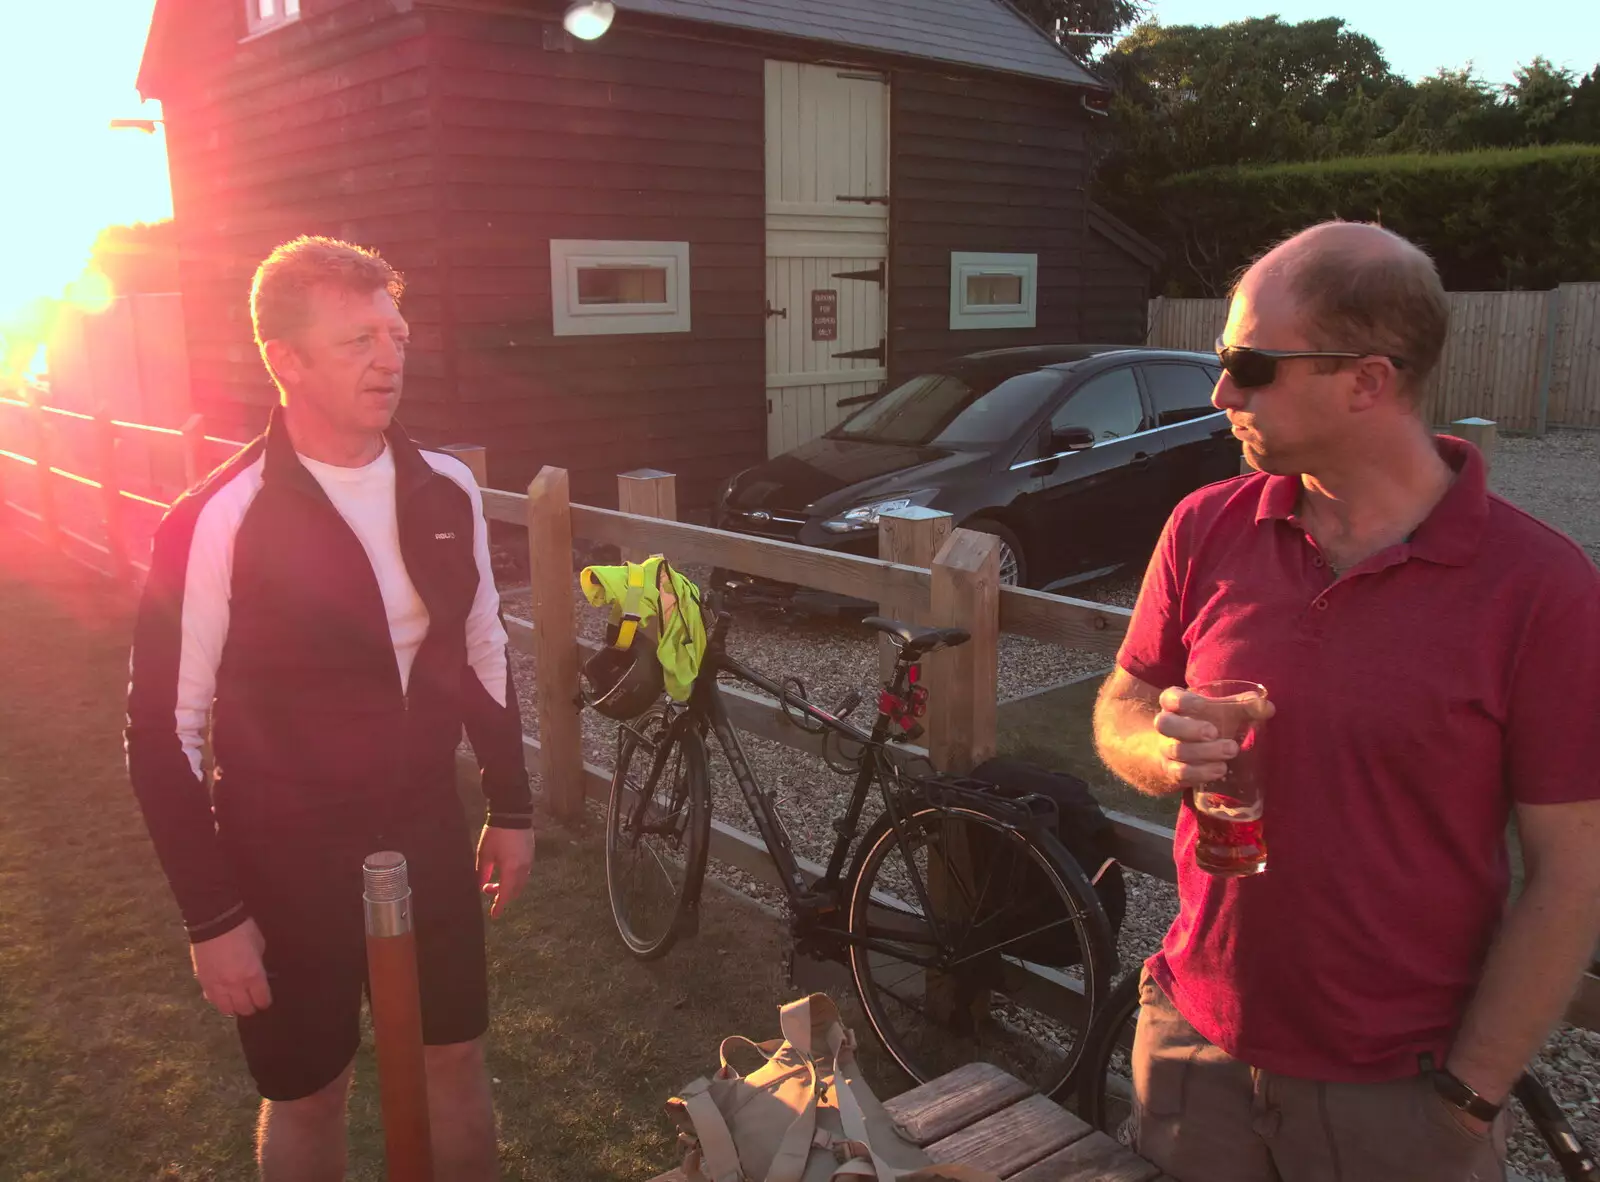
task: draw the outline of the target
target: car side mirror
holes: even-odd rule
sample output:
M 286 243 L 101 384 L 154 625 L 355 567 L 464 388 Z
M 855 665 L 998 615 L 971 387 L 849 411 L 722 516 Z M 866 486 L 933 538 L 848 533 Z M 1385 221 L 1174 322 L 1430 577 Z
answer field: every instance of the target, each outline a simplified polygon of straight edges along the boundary
M 1058 453 L 1072 451 L 1085 450 L 1093 447 L 1095 443 L 1094 434 L 1089 428 L 1075 426 L 1055 429 L 1050 434 L 1051 452 Z

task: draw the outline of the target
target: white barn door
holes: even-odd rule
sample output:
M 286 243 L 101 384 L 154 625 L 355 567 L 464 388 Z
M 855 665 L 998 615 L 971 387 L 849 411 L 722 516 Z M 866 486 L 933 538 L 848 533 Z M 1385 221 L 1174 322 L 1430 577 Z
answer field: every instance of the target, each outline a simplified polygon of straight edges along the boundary
M 874 394 L 886 378 L 886 314 L 888 226 L 888 85 L 886 77 L 869 72 L 769 60 L 765 65 L 768 455 L 777 455 L 819 435 L 853 411 L 839 402 Z

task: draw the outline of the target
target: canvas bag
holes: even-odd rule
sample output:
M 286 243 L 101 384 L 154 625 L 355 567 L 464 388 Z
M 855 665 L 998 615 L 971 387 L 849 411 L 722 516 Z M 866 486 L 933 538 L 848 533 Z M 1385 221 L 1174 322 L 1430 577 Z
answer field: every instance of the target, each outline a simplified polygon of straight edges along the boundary
M 933 1165 L 920 1149 L 898 1133 L 891 1118 L 858 1073 L 853 1035 L 842 1025 L 834 1002 L 820 992 L 780 1007 L 782 1038 L 758 1044 L 737 1035 L 723 1040 L 719 1052 L 721 1066 L 713 1076 L 696 1080 L 666 1104 L 686 1149 L 683 1170 L 688 1182 L 932 1182 L 999 1182 L 995 1175 L 960 1165 Z M 743 1077 L 729 1063 L 729 1052 L 743 1048 L 760 1055 L 761 1065 Z

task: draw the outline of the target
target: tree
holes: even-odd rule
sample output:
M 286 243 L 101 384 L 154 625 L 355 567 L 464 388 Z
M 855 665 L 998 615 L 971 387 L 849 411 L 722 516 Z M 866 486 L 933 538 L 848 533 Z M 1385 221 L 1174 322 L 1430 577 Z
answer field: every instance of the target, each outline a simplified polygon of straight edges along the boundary
M 1477 76 L 1471 65 L 1459 70 L 1442 69 L 1405 90 L 1408 102 L 1398 126 L 1363 150 L 1381 153 L 1423 152 L 1454 152 L 1490 147 L 1512 146 L 1517 139 L 1515 121 L 1497 100 L 1496 89 Z
M 1377 44 L 1336 17 L 1293 23 L 1266 16 L 1219 26 L 1164 26 L 1154 21 L 1141 24 L 1098 64 L 1116 88 L 1109 148 L 1101 180 L 1114 191 L 1142 191 L 1163 177 L 1208 166 L 1299 161 L 1358 151 L 1398 126 L 1404 114 L 1404 81 L 1395 76 Z
M 1551 142 L 1558 136 L 1563 117 L 1573 98 L 1575 87 L 1573 74 L 1570 70 L 1556 68 L 1544 56 L 1536 56 L 1531 64 L 1517 68 L 1513 84 L 1505 88 L 1505 99 L 1514 114 L 1524 143 L 1542 144 Z
M 1600 143 L 1600 64 L 1595 69 L 1584 76 L 1574 89 L 1570 101 L 1559 122 L 1557 129 L 1558 138 L 1566 142 Z
M 1072 37 L 1072 33 L 1116 34 L 1131 26 L 1141 18 L 1147 6 L 1144 0 L 1013 0 L 1015 8 L 1055 39 L 1066 49 L 1082 60 L 1090 57 L 1103 47 L 1102 38 Z
M 177 241 L 174 222 L 169 219 L 158 222 L 108 226 L 95 239 L 90 264 L 109 278 L 114 292 L 118 295 L 155 292 L 174 292 L 180 290 Z

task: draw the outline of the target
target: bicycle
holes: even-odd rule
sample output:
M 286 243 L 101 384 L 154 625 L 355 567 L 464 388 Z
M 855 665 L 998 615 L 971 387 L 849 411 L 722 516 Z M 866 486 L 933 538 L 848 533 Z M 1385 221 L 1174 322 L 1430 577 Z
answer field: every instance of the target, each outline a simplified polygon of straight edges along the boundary
M 898 656 L 869 731 L 847 720 L 861 698 L 853 693 L 831 712 L 810 701 L 798 679 L 773 680 L 728 655 L 725 643 L 732 621 L 715 590 L 709 597 L 708 641 L 699 675 L 687 703 L 660 702 L 618 729 L 616 761 L 606 818 L 606 872 L 612 914 L 626 950 L 642 960 L 664 956 L 680 937 L 695 932 L 709 840 L 711 807 L 706 734 L 714 735 L 779 875 L 797 953 L 847 961 L 866 1016 L 879 1040 L 907 1074 L 922 1083 L 971 1060 L 992 1061 L 1049 1096 L 1065 1088 L 1081 1055 L 1087 1019 L 1106 995 L 1116 951 L 1099 897 L 1054 835 L 1054 806 L 1044 797 L 1007 798 L 991 785 L 957 777 L 909 773 L 894 743 L 916 737 L 928 697 L 919 675 L 922 657 L 968 640 L 964 630 L 920 628 L 873 616 L 864 623 L 894 639 Z M 823 875 L 808 883 L 774 800 L 755 776 L 731 722 L 717 681 L 724 677 L 753 686 L 778 701 L 788 721 L 823 737 L 825 757 L 835 770 L 856 776 L 846 808 L 834 821 L 835 841 Z M 874 786 L 883 810 L 856 841 Z
M 1140 1006 L 1140 973 L 1136 971 L 1120 979 L 1088 1031 L 1076 1085 L 1078 1114 L 1087 1123 L 1132 1148 L 1133 1093 L 1131 1059 Z M 1546 1144 L 1568 1182 L 1600 1182 L 1600 1166 L 1576 1136 L 1556 1100 L 1535 1074 L 1526 1071 L 1512 1090 L 1514 1096 Z

